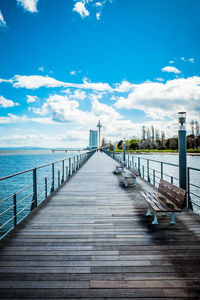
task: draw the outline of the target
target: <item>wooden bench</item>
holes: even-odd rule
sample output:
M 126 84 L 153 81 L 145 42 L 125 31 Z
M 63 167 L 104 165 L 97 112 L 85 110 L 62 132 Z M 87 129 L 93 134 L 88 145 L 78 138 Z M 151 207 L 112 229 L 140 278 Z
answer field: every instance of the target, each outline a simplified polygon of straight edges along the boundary
M 181 212 L 182 210 L 184 201 L 186 196 L 186 192 L 185 190 L 174 185 L 168 182 L 163 179 L 160 179 L 159 187 L 158 188 L 158 192 L 148 192 L 150 193 L 144 192 L 140 192 L 140 193 L 148 204 L 148 210 L 146 215 L 149 216 L 151 215 L 151 207 L 154 211 L 154 219 L 152 223 L 153 224 L 158 224 L 157 215 L 158 212 L 163 212 L 163 215 L 167 215 L 168 212 L 172 213 L 171 214 L 171 224 L 175 224 L 175 213 L 177 212 Z
M 128 179 L 131 179 L 133 183 L 134 186 L 136 186 L 136 175 L 134 173 L 127 170 L 128 171 L 123 170 L 125 171 L 121 172 L 121 174 L 124 178 L 124 186 L 128 186 Z
M 125 163 L 126 162 L 121 162 L 120 165 L 116 166 L 115 174 L 116 172 L 116 174 L 120 174 L 124 171 Z

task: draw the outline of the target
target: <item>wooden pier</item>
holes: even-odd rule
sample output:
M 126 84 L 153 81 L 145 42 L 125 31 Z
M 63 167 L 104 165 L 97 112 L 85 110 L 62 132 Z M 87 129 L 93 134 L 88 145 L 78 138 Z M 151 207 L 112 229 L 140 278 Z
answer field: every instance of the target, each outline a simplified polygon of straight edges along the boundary
M 7 299 L 52 299 L 125 299 L 200 299 L 200 217 L 191 212 L 184 212 L 177 215 L 177 225 L 169 225 L 170 216 L 159 216 L 160 225 L 151 225 L 152 218 L 145 215 L 147 208 L 138 191 L 153 189 L 149 184 L 138 178 L 136 187 L 123 188 L 121 184 L 122 178 L 112 173 L 117 163 L 105 154 L 97 152 L 93 155 L 82 168 L 49 199 L 45 201 L 37 208 L 1 242 L 0 259 L 0 298 Z

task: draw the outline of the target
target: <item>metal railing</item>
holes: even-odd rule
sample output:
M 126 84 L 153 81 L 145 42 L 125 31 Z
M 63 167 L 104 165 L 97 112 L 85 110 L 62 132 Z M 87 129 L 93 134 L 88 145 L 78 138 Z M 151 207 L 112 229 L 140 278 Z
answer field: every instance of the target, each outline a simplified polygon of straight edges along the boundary
M 125 164 L 128 169 L 137 168 L 140 177 L 157 187 L 158 187 L 160 178 L 164 179 L 173 184 L 179 186 L 179 165 L 171 163 L 156 160 L 137 156 L 131 155 L 126 154 L 126 159 Z M 200 169 L 189 167 L 187 167 L 187 206 L 189 209 L 189 202 L 191 202 L 193 207 L 194 211 L 200 213 Z M 103 151 L 118 162 L 122 162 L 123 160 L 122 154 L 116 153 L 104 149 Z
M 56 161 L 17 173 L 0 178 L 1 188 L 4 188 L 4 193 L 8 192 L 7 196 L 0 200 L 0 240 L 18 224 L 36 207 L 73 175 L 95 152 L 95 150 L 61 160 Z M 10 194 L 10 190 L 15 190 Z

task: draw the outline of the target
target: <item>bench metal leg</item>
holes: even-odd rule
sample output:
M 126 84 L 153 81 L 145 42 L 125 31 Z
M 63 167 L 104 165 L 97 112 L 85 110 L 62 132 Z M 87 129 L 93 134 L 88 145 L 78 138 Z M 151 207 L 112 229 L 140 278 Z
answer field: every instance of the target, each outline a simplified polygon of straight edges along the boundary
M 127 186 L 128 186 L 128 183 L 126 178 L 124 178 L 124 185 Z
M 146 216 L 151 216 L 151 207 L 149 203 L 148 206 L 148 210 L 146 214 Z
M 175 217 L 175 212 L 172 212 L 171 217 L 171 224 L 176 224 Z
M 119 172 L 118 173 L 118 169 L 117 167 L 115 173 L 118 174 Z
M 154 214 L 154 219 L 152 223 L 153 225 L 157 225 L 158 223 L 157 217 L 157 213 L 155 211 Z
M 163 212 L 163 216 L 167 216 L 167 212 Z
M 133 178 L 133 185 L 136 186 L 136 178 Z

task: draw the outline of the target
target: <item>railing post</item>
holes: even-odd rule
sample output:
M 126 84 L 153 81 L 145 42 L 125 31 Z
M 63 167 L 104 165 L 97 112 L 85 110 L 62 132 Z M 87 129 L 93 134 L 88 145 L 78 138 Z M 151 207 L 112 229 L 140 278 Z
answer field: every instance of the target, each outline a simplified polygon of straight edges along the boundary
M 113 146 L 113 159 L 115 159 L 115 146 Z
M 129 162 L 130 164 L 129 156 L 128 154 L 128 168 L 130 168 Z
M 171 176 L 171 184 L 173 184 L 173 176 Z
M 76 171 L 76 160 L 74 155 L 74 171 Z
M 134 156 L 132 156 L 132 165 L 134 168 Z
M 69 176 L 71 176 L 71 158 L 69 158 Z
M 60 170 L 58 170 L 58 188 L 60 185 Z
M 163 162 L 161 162 L 161 179 L 163 179 Z
M 68 177 L 68 167 L 66 165 L 66 180 Z
M 143 177 L 144 179 L 144 164 L 142 167 Z
M 140 165 L 140 158 L 138 156 L 138 168 L 139 176 L 141 176 Z
M 149 159 L 147 159 L 147 179 L 149 183 L 150 181 L 149 168 Z
M 45 198 L 47 198 L 47 177 L 45 177 Z
M 187 198 L 186 200 L 187 204 L 187 208 L 193 210 L 193 207 L 190 195 L 190 169 L 191 168 L 187 167 Z
M 153 170 L 153 184 L 155 187 L 155 170 Z
M 14 213 L 14 228 L 17 224 L 17 207 L 16 194 L 14 194 L 13 197 Z
M 31 208 L 31 210 L 35 208 L 36 206 L 37 208 L 37 172 L 36 170 L 38 169 L 34 168 L 33 171 L 33 202 Z
M 64 160 L 62 160 L 62 179 L 61 183 L 64 183 Z
M 54 163 L 52 163 L 52 181 L 51 190 L 51 194 L 54 190 Z

